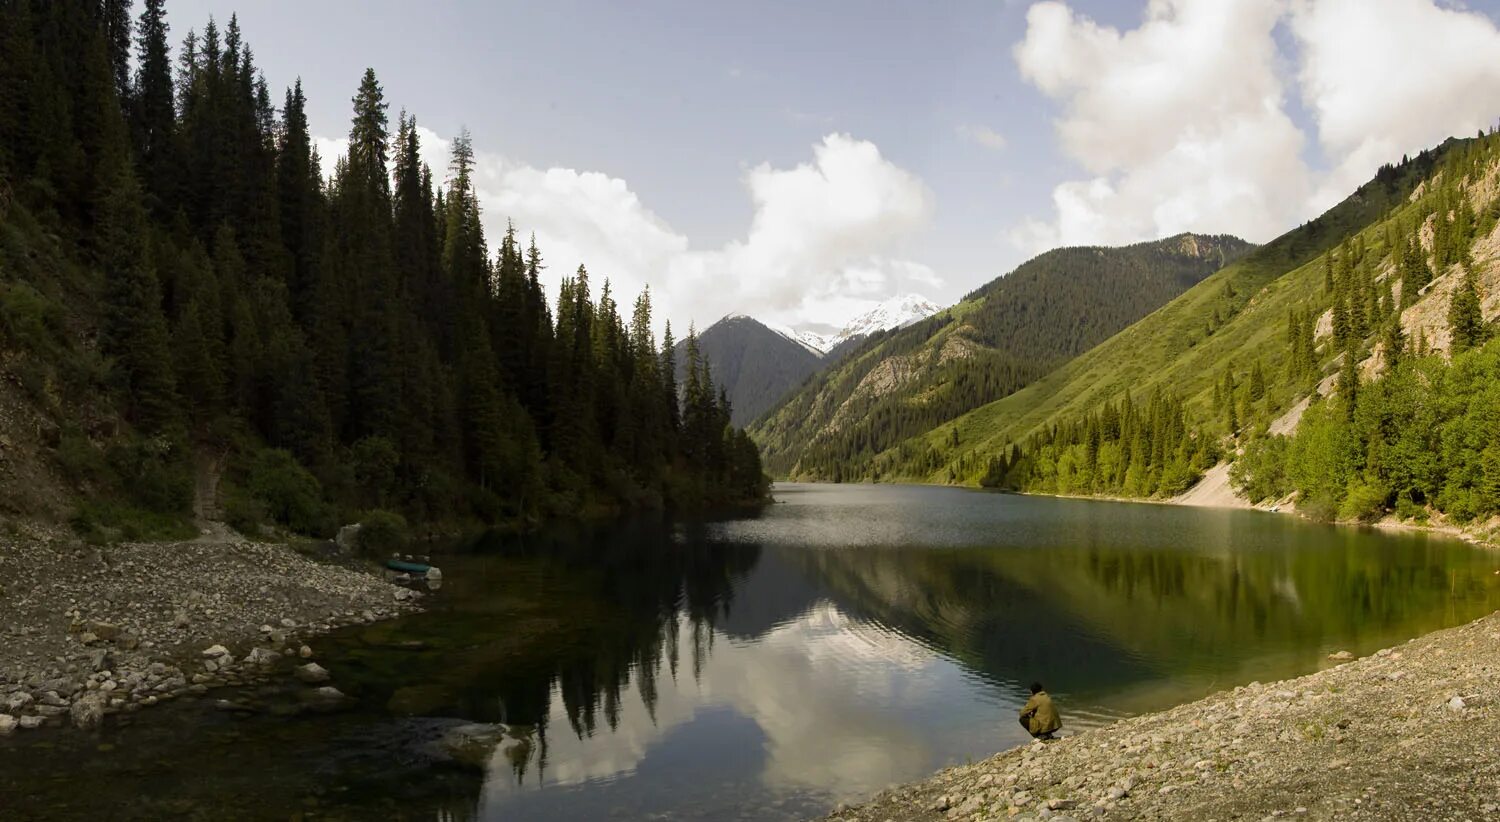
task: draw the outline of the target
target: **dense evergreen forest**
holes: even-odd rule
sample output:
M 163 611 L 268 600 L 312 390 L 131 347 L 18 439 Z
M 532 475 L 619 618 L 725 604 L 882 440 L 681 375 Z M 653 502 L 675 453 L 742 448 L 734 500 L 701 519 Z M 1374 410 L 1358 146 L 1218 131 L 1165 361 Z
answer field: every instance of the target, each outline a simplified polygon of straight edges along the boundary
M 907 444 L 909 440 L 1025 386 L 1131 324 L 1255 247 L 1232 236 L 1183 235 L 1119 248 L 1085 247 L 1056 249 L 1040 255 L 966 296 L 959 305 L 906 328 L 874 335 L 842 363 L 815 378 L 751 429 L 765 450 L 767 465 L 775 474 L 838 481 L 928 476 L 945 464 L 937 452 Z
M 1280 501 L 1294 494 L 1298 510 L 1321 519 L 1372 520 L 1389 514 L 1423 522 L 1436 512 L 1463 524 L 1500 513 L 1500 341 L 1484 315 L 1480 272 L 1495 282 L 1490 262 L 1476 259 L 1475 244 L 1496 231 L 1500 204 L 1490 185 L 1500 168 L 1500 137 L 1483 135 L 1381 170 L 1377 182 L 1415 173 L 1427 179 L 1414 196 L 1292 273 L 1307 283 L 1283 315 L 1279 344 L 1250 359 L 1224 362 L 1208 393 L 1191 406 L 1158 384 L 1144 409 L 1135 406 L 1129 394 L 1077 416 L 1067 416 L 992 456 L 980 467 L 967 455 L 954 466 L 955 474 L 982 468 L 983 485 L 1052 493 L 1166 498 L 1183 492 L 1221 458 L 1231 459 L 1230 480 L 1251 502 Z
M 366 69 L 354 92 L 348 150 L 324 179 L 309 130 L 300 80 L 275 100 L 235 19 L 186 32 L 174 56 L 164 0 L 148 0 L 134 21 L 129 0 L 0 0 L 0 342 L 6 370 L 51 427 L 52 462 L 79 495 L 75 524 L 87 534 L 172 532 L 188 519 L 197 484 L 223 477 L 220 495 L 231 523 L 251 530 L 267 523 L 314 535 L 372 511 L 426 521 L 518 522 L 643 506 L 696 505 L 761 498 L 766 488 L 755 445 L 728 425 L 730 412 L 690 339 L 682 385 L 670 327 L 657 343 L 649 293 L 625 308 L 582 267 L 562 280 L 555 306 L 543 297 L 544 253 L 512 227 L 492 251 L 480 223 L 469 136 L 456 136 L 449 168 L 434 172 L 420 161 L 416 118 L 400 112 L 393 123 L 376 73 Z

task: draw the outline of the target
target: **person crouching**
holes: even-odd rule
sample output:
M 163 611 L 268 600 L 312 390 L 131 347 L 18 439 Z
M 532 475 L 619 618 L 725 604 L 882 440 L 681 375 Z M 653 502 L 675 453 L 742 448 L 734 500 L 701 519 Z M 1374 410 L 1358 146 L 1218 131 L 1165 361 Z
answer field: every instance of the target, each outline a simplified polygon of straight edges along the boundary
M 1051 699 L 1040 682 L 1033 682 L 1030 687 L 1031 697 L 1021 709 L 1019 719 L 1021 724 L 1033 738 L 1041 740 L 1050 740 L 1054 738 L 1053 734 L 1062 727 L 1059 715 Z

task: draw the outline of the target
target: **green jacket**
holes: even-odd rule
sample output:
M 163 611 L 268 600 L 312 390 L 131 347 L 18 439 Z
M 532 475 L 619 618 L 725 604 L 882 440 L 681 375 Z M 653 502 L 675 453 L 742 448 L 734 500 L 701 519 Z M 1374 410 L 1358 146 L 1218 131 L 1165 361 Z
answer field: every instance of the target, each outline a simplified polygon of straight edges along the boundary
M 1059 715 L 1050 697 L 1044 690 L 1032 695 L 1020 712 L 1020 716 L 1025 721 L 1030 734 L 1039 735 L 1054 732 L 1062 727 Z

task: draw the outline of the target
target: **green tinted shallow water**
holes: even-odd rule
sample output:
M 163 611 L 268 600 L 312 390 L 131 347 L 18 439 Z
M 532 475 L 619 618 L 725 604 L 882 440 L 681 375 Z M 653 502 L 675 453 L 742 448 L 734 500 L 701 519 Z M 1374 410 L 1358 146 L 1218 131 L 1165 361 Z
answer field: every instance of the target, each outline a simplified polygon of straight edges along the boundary
M 227 713 L 206 699 L 147 710 L 94 736 L 70 731 L 31 732 L 0 740 L 0 818 L 53 818 L 769 819 L 798 818 L 1023 741 L 1013 714 L 1032 678 L 1048 684 L 1070 730 L 1186 701 L 1217 689 L 1315 671 L 1331 651 L 1369 652 L 1500 608 L 1500 556 L 1432 536 L 1319 526 L 1271 514 L 1012 496 L 922 487 L 781 485 L 777 504 L 757 517 L 668 526 L 637 524 L 514 540 L 484 540 L 442 561 L 447 582 L 423 615 L 343 633 L 319 642 L 320 660 L 357 702 L 342 713 L 289 715 L 301 687 L 285 676 L 261 688 L 215 693 L 250 704 L 256 713 Z M 431 742 L 458 721 L 506 724 L 503 741 L 462 767 L 433 756 Z

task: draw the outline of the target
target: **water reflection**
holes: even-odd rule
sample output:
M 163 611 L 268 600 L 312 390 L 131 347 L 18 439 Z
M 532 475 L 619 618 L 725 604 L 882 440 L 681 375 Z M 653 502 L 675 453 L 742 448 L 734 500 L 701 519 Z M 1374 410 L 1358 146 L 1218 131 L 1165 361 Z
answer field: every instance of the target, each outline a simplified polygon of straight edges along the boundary
M 0 739 L 0 806 L 45 818 L 284 817 L 362 818 L 373 815 L 465 819 L 723 818 L 794 818 L 1022 741 L 1011 715 L 1031 678 L 1048 681 L 1070 729 L 1176 703 L 1218 688 L 1313 670 L 1332 649 L 1364 652 L 1485 613 L 1498 605 L 1496 557 L 1444 539 L 1320 527 L 1270 515 L 998 496 L 928 488 L 783 487 L 779 504 L 761 517 L 670 527 L 648 524 L 479 541 L 444 559 L 447 583 L 426 614 L 346 633 L 319 645 L 326 665 L 358 705 L 348 713 L 279 717 L 277 707 L 295 703 L 294 684 L 246 695 L 262 712 L 241 718 L 202 702 L 153 711 L 106 733 L 114 752 L 99 752 L 97 739 L 72 733 Z M 216 796 L 271 785 L 256 809 L 227 812 Z M 475 722 L 489 735 L 456 755 L 442 740 Z M 84 793 L 71 788 L 80 766 L 101 790 Z

